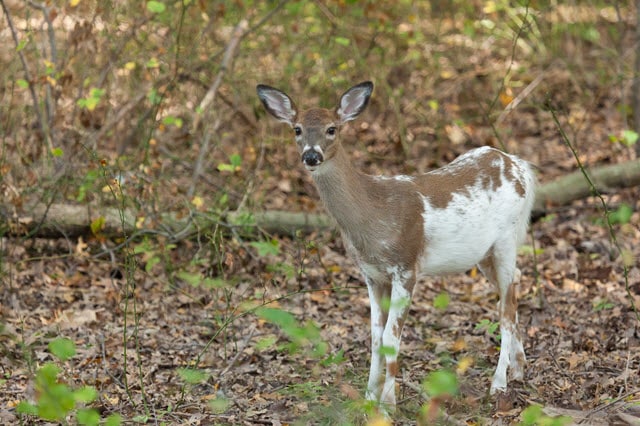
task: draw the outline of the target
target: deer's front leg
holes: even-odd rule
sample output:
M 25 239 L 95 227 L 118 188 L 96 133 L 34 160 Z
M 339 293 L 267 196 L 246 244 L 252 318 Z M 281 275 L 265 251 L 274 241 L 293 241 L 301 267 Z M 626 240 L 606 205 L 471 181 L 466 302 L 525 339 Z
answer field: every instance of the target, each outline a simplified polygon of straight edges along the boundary
M 395 411 L 396 399 L 395 390 L 396 376 L 398 373 L 398 363 L 397 361 L 400 349 L 402 329 L 408 312 L 410 307 L 411 298 L 416 279 L 414 271 L 407 271 L 396 268 L 392 271 L 391 294 L 389 302 L 387 320 L 384 330 L 382 341 L 386 364 L 386 373 L 383 388 L 380 398 L 380 402 L 384 409 L 391 411 Z
M 375 402 L 379 402 L 382 389 L 382 382 L 384 370 L 384 358 L 382 354 L 383 336 L 387 319 L 387 313 L 382 308 L 381 304 L 384 299 L 389 299 L 390 295 L 390 289 L 388 285 L 378 285 L 368 278 L 366 279 L 370 301 L 371 321 L 371 360 L 369 377 L 366 394 L 366 399 Z

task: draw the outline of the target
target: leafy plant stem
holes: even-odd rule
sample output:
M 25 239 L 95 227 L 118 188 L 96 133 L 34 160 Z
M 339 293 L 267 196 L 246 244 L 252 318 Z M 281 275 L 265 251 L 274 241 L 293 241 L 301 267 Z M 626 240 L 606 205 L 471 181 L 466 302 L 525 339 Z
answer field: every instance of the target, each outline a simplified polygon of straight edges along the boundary
M 575 159 L 579 169 L 587 182 L 592 193 L 600 202 L 602 207 L 604 219 L 608 229 L 610 238 L 619 255 L 623 258 L 623 251 L 618 241 L 616 233 L 610 217 L 610 212 L 605 199 L 595 185 L 581 161 L 577 151 L 571 142 L 559 121 L 556 111 L 553 107 L 550 99 L 547 99 L 546 104 L 547 109 L 551 114 L 553 121 L 557 128 L 563 142 L 568 148 Z M 629 302 L 638 322 L 640 322 L 640 313 L 636 307 L 629 283 L 629 271 L 627 266 L 623 260 L 622 264 L 625 289 L 628 296 Z

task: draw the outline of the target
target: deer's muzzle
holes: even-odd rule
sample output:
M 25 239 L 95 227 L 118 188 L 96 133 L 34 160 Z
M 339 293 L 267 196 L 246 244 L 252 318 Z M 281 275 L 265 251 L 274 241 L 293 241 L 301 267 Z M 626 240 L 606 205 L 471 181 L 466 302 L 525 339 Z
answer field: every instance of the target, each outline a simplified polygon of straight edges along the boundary
M 318 166 L 323 162 L 323 158 L 322 153 L 313 149 L 309 149 L 302 154 L 302 161 L 304 165 L 308 168 L 314 168 Z

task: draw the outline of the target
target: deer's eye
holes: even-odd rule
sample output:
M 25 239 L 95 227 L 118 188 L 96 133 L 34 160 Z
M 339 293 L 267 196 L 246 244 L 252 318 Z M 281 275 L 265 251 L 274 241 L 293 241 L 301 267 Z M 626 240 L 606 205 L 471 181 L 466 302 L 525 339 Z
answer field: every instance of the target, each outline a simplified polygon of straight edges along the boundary
M 335 135 L 337 130 L 336 127 L 332 126 L 328 128 L 327 128 L 326 132 L 328 136 L 333 136 Z
M 296 136 L 300 136 L 302 133 L 302 128 L 299 126 L 295 126 L 294 128 L 294 132 Z

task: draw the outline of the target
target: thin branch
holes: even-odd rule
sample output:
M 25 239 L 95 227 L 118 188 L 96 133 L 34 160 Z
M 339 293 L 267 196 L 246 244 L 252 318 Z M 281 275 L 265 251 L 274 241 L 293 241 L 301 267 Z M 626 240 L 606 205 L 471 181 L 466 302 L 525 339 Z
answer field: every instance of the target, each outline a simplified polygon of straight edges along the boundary
M 16 51 L 21 61 L 26 80 L 29 86 L 29 90 L 39 126 L 47 143 L 50 153 L 53 148 L 50 136 L 50 132 L 48 127 L 48 123 L 43 119 L 42 114 L 39 108 L 39 100 L 34 86 L 34 82 L 22 49 L 18 49 L 20 42 L 9 11 L 5 4 L 4 0 L 0 0 L 0 5 L 4 13 L 16 47 Z
M 220 67 L 219 71 L 214 81 L 200 103 L 197 109 L 200 113 L 196 116 L 193 126 L 194 130 L 198 128 L 202 117 L 207 108 L 212 104 L 215 99 L 218 90 L 222 82 L 222 80 L 226 72 L 230 67 L 235 52 L 243 35 L 248 28 L 248 23 L 246 19 L 242 19 L 234 29 L 231 39 L 227 45 Z
M 57 59 L 57 50 L 55 38 L 55 32 L 51 18 L 51 8 L 44 4 L 35 2 L 31 0 L 27 0 L 27 4 L 35 9 L 40 10 L 47 25 L 47 32 L 50 49 L 49 56 L 49 61 L 56 67 L 58 66 Z M 47 83 L 46 88 L 46 98 L 45 102 L 46 106 L 45 110 L 47 114 L 47 121 L 48 125 L 52 124 L 55 113 L 52 98 L 51 86 Z
M 203 98 L 198 107 L 193 126 L 193 131 L 197 130 L 200 124 L 202 117 L 204 117 L 208 108 L 213 102 L 226 72 L 230 67 L 235 53 L 241 39 L 249 27 L 247 19 L 242 19 L 235 28 L 225 51 L 220 67 L 219 71 L 213 83 Z M 191 185 L 188 192 L 188 196 L 191 197 L 195 191 L 195 187 L 202 172 L 203 164 L 205 155 L 209 152 L 210 141 L 220 124 L 219 118 L 214 122 L 212 127 L 207 126 L 204 130 L 205 134 L 199 156 L 198 156 L 192 177 Z
M 555 110 L 551 105 L 551 101 L 547 100 L 547 107 L 557 128 L 562 140 L 571 152 L 584 178 L 587 182 L 592 193 L 601 203 L 606 225 L 607 225 L 611 240 L 622 260 L 623 274 L 624 282 L 630 305 L 639 323 L 640 321 L 640 312 L 636 307 L 629 283 L 629 269 L 624 260 L 623 251 L 617 239 L 617 236 L 612 223 L 608 206 L 604 198 L 580 160 L 578 153 L 572 144 L 559 121 L 558 117 Z

